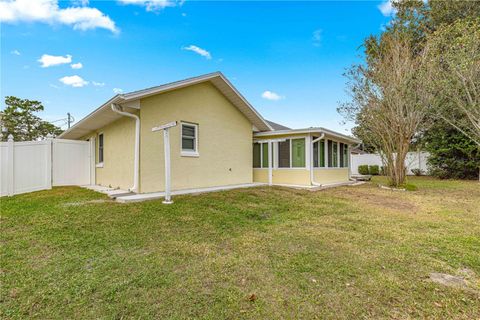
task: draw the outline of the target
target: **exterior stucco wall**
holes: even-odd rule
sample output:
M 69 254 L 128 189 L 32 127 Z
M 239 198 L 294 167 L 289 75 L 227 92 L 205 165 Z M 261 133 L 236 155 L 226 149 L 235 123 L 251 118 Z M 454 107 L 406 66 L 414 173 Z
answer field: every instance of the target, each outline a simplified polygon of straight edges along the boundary
M 94 163 L 98 163 L 98 135 L 103 132 L 104 138 L 104 158 L 103 167 L 95 167 L 96 184 L 109 187 L 118 188 L 126 190 L 133 185 L 134 155 L 135 131 L 135 121 L 130 118 L 124 117 L 116 121 L 87 135 L 81 139 L 85 140 L 95 136 L 95 155 L 96 159 Z
M 310 186 L 310 175 L 308 169 L 272 169 L 272 183 L 275 184 Z M 268 169 L 253 168 L 254 176 L 254 182 L 268 183 Z
M 348 172 L 348 168 L 314 168 L 314 181 L 323 184 L 325 184 L 343 182 L 347 182 L 349 179 Z
M 252 163 L 252 123 L 234 106 L 210 83 L 200 84 L 142 99 L 140 113 L 141 122 L 140 189 L 142 193 L 164 191 L 164 155 L 163 132 L 151 132 L 152 128 L 172 121 L 176 121 L 180 124 L 170 129 L 171 161 L 171 181 L 173 190 L 249 183 L 253 182 Z M 198 124 L 198 147 L 199 157 L 189 157 L 181 156 L 181 121 Z

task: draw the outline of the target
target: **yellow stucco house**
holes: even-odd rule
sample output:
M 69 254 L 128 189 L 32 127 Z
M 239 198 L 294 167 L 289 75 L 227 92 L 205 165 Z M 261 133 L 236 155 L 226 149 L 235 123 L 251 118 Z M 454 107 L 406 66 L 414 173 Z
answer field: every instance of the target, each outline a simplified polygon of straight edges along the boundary
M 340 183 L 349 181 L 349 149 L 360 142 L 354 138 L 322 128 L 290 129 L 264 119 L 220 72 L 216 72 L 151 88 L 115 96 L 63 133 L 59 138 L 91 141 L 92 155 L 91 163 L 91 179 L 96 185 L 133 191 L 137 193 L 161 192 L 165 190 L 164 136 L 151 128 L 167 123 L 177 123 L 169 130 L 171 190 L 195 189 L 253 184 L 257 182 L 278 185 L 308 187 Z

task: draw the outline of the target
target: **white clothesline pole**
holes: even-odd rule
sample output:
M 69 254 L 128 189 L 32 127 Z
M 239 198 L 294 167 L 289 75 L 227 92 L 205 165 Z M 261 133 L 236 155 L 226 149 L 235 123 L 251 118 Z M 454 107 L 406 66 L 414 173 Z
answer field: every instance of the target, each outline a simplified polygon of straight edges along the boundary
M 171 199 L 171 175 L 170 152 L 170 148 L 169 129 L 177 125 L 176 121 L 174 121 L 161 126 L 152 128 L 152 132 L 163 130 L 164 136 L 164 146 L 165 168 L 165 200 L 161 203 L 168 204 L 172 204 L 173 202 Z

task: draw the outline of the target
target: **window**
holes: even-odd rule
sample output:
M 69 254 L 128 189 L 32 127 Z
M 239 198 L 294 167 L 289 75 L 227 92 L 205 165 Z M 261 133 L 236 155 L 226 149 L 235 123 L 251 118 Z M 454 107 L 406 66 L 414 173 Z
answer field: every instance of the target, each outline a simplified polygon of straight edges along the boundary
M 303 138 L 299 139 L 293 139 L 291 140 L 292 148 L 292 167 L 305 167 L 305 140 L 306 139 Z
M 182 133 L 181 141 L 182 145 L 182 155 L 190 156 L 194 155 L 198 156 L 198 137 L 197 139 L 198 133 L 198 125 L 186 123 L 182 123 L 181 127 Z
M 341 143 L 339 145 L 339 154 L 340 158 L 339 167 L 344 167 L 344 145 L 345 144 Z
M 278 143 L 278 167 L 281 168 L 290 168 L 290 139 L 287 139 L 286 141 Z
M 338 161 L 338 144 L 337 142 L 333 142 L 333 155 L 332 153 L 333 161 L 333 167 L 337 167 L 339 166 Z
M 253 167 L 256 168 L 260 168 L 261 166 L 261 155 L 260 151 L 261 149 L 261 145 L 258 143 L 254 143 L 253 146 Z
M 349 156 L 348 145 L 346 144 L 344 144 L 343 153 L 343 167 L 348 167 L 349 165 Z
M 268 143 L 262 143 L 262 167 L 264 168 L 268 168 L 269 164 L 268 151 Z
M 253 167 L 256 168 L 268 168 L 269 163 L 268 154 L 268 143 L 254 143 L 253 146 Z
M 313 144 L 313 166 L 315 167 L 319 167 L 319 145 L 318 141 Z
M 320 145 L 320 165 L 321 167 L 325 167 L 325 142 L 326 141 L 323 140 L 319 141 Z
M 326 141 L 328 141 L 327 145 L 328 151 L 328 167 L 332 167 L 333 165 L 333 141 L 329 140 Z
M 99 164 L 104 162 L 104 135 L 102 132 L 98 137 L 98 162 Z
M 325 167 L 325 140 L 321 140 L 316 142 L 313 145 L 313 153 L 314 163 L 314 167 Z

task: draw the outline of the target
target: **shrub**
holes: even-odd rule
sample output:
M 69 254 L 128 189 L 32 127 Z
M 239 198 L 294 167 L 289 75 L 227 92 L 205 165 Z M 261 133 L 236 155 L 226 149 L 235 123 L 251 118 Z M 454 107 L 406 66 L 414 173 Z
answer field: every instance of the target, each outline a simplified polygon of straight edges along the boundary
M 404 185 L 406 191 L 414 191 L 418 190 L 417 186 L 413 184 L 407 183 L 406 185 L 405 183 L 405 187 Z
M 419 169 L 420 168 L 416 168 L 411 170 L 414 175 L 416 176 L 420 176 L 424 174 L 423 170 Z
M 374 175 L 379 175 L 380 171 L 379 166 L 377 165 L 370 165 L 369 168 L 369 174 Z
M 368 175 L 369 173 L 369 169 L 368 165 L 360 165 L 359 164 L 358 169 L 359 174 L 364 175 Z

